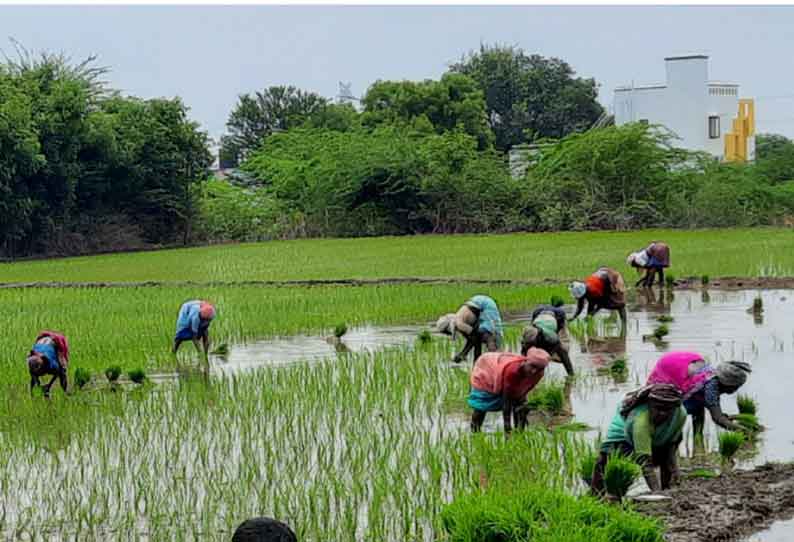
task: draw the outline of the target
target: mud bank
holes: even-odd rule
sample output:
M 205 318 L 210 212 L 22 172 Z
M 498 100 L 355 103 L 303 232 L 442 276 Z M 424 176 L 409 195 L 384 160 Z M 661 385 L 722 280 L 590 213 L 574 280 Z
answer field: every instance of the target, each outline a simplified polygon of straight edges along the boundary
M 710 479 L 684 478 L 681 484 L 665 493 L 672 497 L 672 501 L 636 503 L 636 508 L 642 512 L 660 518 L 667 527 L 666 539 L 670 542 L 716 542 L 736 540 L 765 528 L 778 519 L 794 517 L 794 463 L 780 464 L 770 463 L 748 471 L 742 471 Z
M 85 282 L 56 281 L 0 282 L 0 288 L 13 289 L 36 288 L 134 288 L 157 287 L 214 287 L 259 286 L 265 287 L 282 286 L 367 286 L 412 284 L 423 285 L 470 284 L 516 286 L 542 286 L 565 285 L 574 280 L 578 280 L 582 277 L 533 279 L 529 280 L 511 279 L 408 277 L 394 277 L 392 278 L 368 279 L 348 278 L 332 279 L 282 280 L 214 281 L 150 281 L 128 282 L 101 281 Z M 708 289 L 725 290 L 754 289 L 787 289 L 794 288 L 794 277 L 716 277 L 707 284 Z M 704 287 L 700 278 L 691 277 L 675 279 L 674 289 L 692 289 Z

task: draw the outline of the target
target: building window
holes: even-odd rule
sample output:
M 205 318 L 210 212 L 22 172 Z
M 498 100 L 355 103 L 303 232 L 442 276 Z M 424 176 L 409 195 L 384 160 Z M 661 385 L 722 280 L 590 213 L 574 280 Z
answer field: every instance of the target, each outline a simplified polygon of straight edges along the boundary
M 718 139 L 720 136 L 720 116 L 709 116 L 708 118 L 709 134 L 709 138 L 714 139 Z
M 648 125 L 649 123 L 648 119 L 638 119 L 640 120 L 638 122 L 642 125 Z

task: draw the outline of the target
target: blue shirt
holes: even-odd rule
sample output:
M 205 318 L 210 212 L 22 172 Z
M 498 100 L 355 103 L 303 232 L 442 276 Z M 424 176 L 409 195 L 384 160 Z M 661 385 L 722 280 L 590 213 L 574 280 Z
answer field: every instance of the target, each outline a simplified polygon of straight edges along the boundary
M 185 303 L 181 306 L 177 319 L 176 330 L 178 335 L 182 331 L 190 330 L 194 336 L 197 335 L 202 324 L 200 316 L 200 311 L 201 301 L 197 300 L 193 300 Z
M 54 344 L 40 343 L 35 343 L 32 350 L 40 354 L 46 358 L 49 370 L 60 370 L 60 364 L 58 360 L 56 348 L 55 348 Z

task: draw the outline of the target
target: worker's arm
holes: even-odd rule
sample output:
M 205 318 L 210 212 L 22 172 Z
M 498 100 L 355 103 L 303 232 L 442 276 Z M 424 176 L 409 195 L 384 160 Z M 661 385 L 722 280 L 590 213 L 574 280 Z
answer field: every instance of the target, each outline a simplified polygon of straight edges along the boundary
M 635 457 L 637 462 L 641 466 L 644 478 L 648 486 L 652 492 L 658 492 L 661 488 L 660 482 L 653 464 L 650 455 L 639 455 Z
M 561 362 L 565 368 L 566 372 L 568 376 L 574 376 L 574 370 L 567 349 L 561 344 L 563 343 L 558 343 L 554 352 L 556 354 L 559 356 Z
M 506 435 L 510 433 L 512 429 L 512 416 L 513 406 L 514 402 L 510 399 L 508 397 L 504 397 L 503 402 L 503 415 L 504 431 Z
M 475 341 L 473 335 L 468 336 L 464 335 L 466 342 L 463 349 L 453 358 L 453 362 L 459 363 L 465 359 L 468 354 L 475 345 Z
M 738 431 L 743 430 L 741 426 L 733 422 L 728 416 L 723 413 L 719 404 L 708 407 L 709 414 L 714 422 L 719 426 L 725 429 L 733 431 Z
M 659 491 L 660 485 L 652 460 L 652 437 L 649 413 L 646 409 L 646 411 L 637 415 L 633 422 L 631 429 L 631 437 L 635 456 L 637 463 L 641 465 L 644 477 L 649 488 L 653 491 Z
M 585 301 L 585 297 L 584 297 L 577 299 L 577 308 L 574 314 L 571 318 L 571 320 L 575 320 L 580 314 L 584 309 Z

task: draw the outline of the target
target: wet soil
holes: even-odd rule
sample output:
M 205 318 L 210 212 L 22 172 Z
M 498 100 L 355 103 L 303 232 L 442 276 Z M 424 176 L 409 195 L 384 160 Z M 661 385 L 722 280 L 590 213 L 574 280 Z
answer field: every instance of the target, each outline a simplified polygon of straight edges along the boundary
M 679 485 L 665 492 L 673 500 L 656 502 L 639 502 L 635 505 L 638 510 L 661 519 L 667 528 L 665 539 L 669 542 L 717 542 L 737 540 L 772 524 L 775 520 L 794 517 L 794 464 L 781 464 L 769 463 L 748 471 L 740 471 L 709 479 L 695 478 L 684 478 Z
M 0 282 L 0 288 L 16 289 L 33 288 L 132 288 L 155 287 L 194 287 L 273 286 L 358 286 L 412 284 L 472 284 L 517 286 L 550 285 L 566 284 L 581 277 L 534 279 L 527 280 L 511 279 L 446 278 L 422 277 L 394 277 L 392 278 L 366 279 L 350 278 L 342 279 L 270 280 L 216 281 L 150 281 L 128 282 L 98 281 L 79 282 L 59 281 Z M 716 277 L 707 284 L 708 289 L 779 289 L 794 288 L 794 277 Z M 677 289 L 685 289 L 700 288 L 704 286 L 698 277 L 676 279 L 673 286 Z

